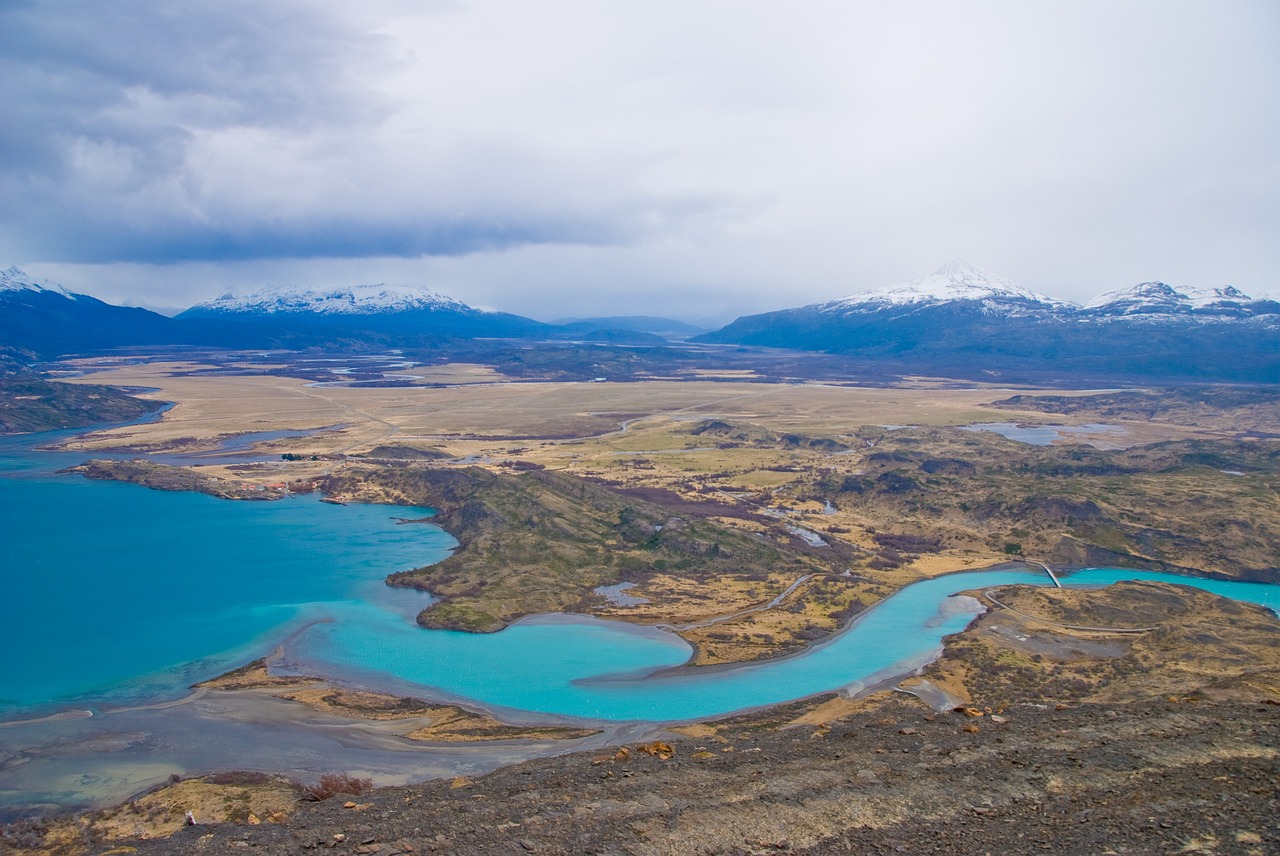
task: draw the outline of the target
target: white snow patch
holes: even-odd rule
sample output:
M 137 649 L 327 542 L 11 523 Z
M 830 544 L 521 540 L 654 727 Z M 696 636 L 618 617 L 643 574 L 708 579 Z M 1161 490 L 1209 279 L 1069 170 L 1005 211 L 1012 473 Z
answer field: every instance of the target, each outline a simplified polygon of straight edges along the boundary
M 312 313 L 326 315 L 349 314 L 373 314 L 427 309 L 470 313 L 476 310 L 464 303 L 421 286 L 366 284 L 322 289 L 316 289 L 292 285 L 268 286 L 242 294 L 229 293 L 196 305 L 197 309 L 233 313 Z
M 0 272 L 0 291 L 9 291 L 24 290 L 38 292 L 47 292 L 59 294 L 73 300 L 78 296 L 59 284 L 51 282 L 40 282 L 14 265 L 7 269 Z
M 990 275 L 962 260 L 957 259 L 947 263 L 930 275 L 921 279 L 854 294 L 819 306 L 822 311 L 874 310 L 894 306 L 926 305 L 960 301 L 971 301 L 989 304 L 1021 304 L 1027 308 L 1058 309 L 1073 307 L 1070 303 L 1045 296 L 1004 279 Z
M 1103 310 L 1125 314 L 1161 312 L 1184 312 L 1217 307 L 1234 308 L 1255 302 L 1253 298 L 1233 286 L 1206 288 L 1188 286 L 1174 287 L 1161 282 L 1146 282 L 1129 288 L 1112 290 L 1102 294 L 1085 304 L 1085 310 Z

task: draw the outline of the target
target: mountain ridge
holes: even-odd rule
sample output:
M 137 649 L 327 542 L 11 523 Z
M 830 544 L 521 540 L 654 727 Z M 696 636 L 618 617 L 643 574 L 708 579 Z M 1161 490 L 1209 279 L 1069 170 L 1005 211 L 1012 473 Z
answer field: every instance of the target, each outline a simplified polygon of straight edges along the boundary
M 422 286 L 377 284 L 319 287 L 288 285 L 264 286 L 203 301 L 174 317 L 202 340 L 242 344 L 318 345 L 337 340 L 364 340 L 390 346 L 402 344 L 424 346 L 455 338 L 507 338 L 539 335 L 552 328 L 545 324 L 519 315 L 475 307 Z
M 1230 285 L 1214 287 L 1174 286 L 1155 280 L 1104 292 L 1082 304 L 1047 296 L 981 270 L 961 259 L 954 259 L 927 276 L 913 281 L 888 285 L 797 308 L 833 313 L 845 311 L 873 311 L 887 307 L 926 306 L 957 302 L 984 302 L 991 310 L 1003 306 L 1069 313 L 1084 312 L 1095 315 L 1107 314 L 1124 315 L 1148 314 L 1162 308 L 1177 314 L 1207 309 L 1244 308 L 1254 304 L 1276 303 L 1276 297 L 1270 293 L 1251 296 Z M 1268 306 L 1252 314 L 1276 314 Z
M 0 273 L 0 355 L 20 362 L 94 350 L 140 344 L 174 344 L 178 341 L 171 336 L 170 319 L 145 309 L 110 304 L 88 295 L 74 292 L 57 283 L 38 281 L 14 265 Z
M 398 286 L 380 283 L 318 288 L 290 285 L 265 286 L 249 291 L 237 293 L 230 292 L 194 305 L 180 314 L 192 317 L 199 315 L 259 313 L 274 314 L 313 313 L 323 315 L 360 315 L 419 310 L 446 311 L 483 314 L 485 311 L 421 286 L 402 285 Z
M 883 363 L 898 370 L 964 377 L 1055 374 L 1280 383 L 1280 304 L 1272 293 L 1253 297 L 1234 287 L 1175 287 L 1156 281 L 1108 291 L 1081 305 L 1048 297 L 955 259 L 926 277 L 807 306 L 742 317 L 720 329 L 688 338 L 691 343 L 735 344 L 834 353 Z M 115 306 L 10 268 L 0 272 L 0 354 L 22 361 L 124 346 L 167 344 L 221 347 L 342 348 L 429 347 L 471 339 L 581 340 L 622 346 L 663 344 L 664 339 L 643 330 L 661 319 L 617 316 L 556 325 L 494 310 L 476 308 L 422 286 L 391 286 L 384 283 L 333 287 L 265 286 L 204 301 L 171 319 L 141 308 Z
M 11 266 L 5 270 L 0 272 L 0 292 L 7 291 L 17 291 L 46 292 L 58 294 L 74 300 L 78 296 L 60 284 L 49 282 L 42 282 L 32 277 L 16 266 Z
M 917 280 L 881 287 L 812 306 L 822 311 L 833 312 L 879 308 L 887 306 L 927 305 L 958 301 L 989 301 L 996 304 L 1054 307 L 1071 305 L 1066 301 L 1051 298 L 987 273 L 960 259 L 954 259 L 927 276 Z
M 907 364 L 948 376 L 978 377 L 1048 368 L 1068 373 L 1083 372 L 1096 375 L 1168 376 L 1185 380 L 1224 379 L 1242 382 L 1280 383 L 1280 303 L 1268 298 L 1256 299 L 1231 286 L 1206 289 L 1151 282 L 1103 293 L 1083 306 L 1046 297 L 956 260 L 919 280 L 864 292 L 836 300 L 742 317 L 716 331 L 692 338 L 693 342 L 801 349 Z

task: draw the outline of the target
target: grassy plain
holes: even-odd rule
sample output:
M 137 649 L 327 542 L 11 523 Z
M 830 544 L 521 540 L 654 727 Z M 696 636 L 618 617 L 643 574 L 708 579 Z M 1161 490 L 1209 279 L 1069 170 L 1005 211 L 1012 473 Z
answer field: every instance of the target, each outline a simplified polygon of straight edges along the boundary
M 71 381 L 156 388 L 142 397 L 178 402 L 161 422 L 94 433 L 74 446 L 83 449 L 149 448 L 192 439 L 210 441 L 252 431 L 287 429 L 335 429 L 290 445 L 296 450 L 320 453 L 349 452 L 393 437 L 398 441 L 448 445 L 457 452 L 505 452 L 507 441 L 525 441 L 553 448 L 562 442 L 627 433 L 621 426 L 636 420 L 692 421 L 716 418 L 757 423 L 775 431 L 801 431 L 812 434 L 845 432 L 860 426 L 884 424 L 951 425 L 1019 418 L 1043 420 L 1044 413 L 986 410 L 982 405 L 1014 392 L 997 388 L 956 389 L 847 387 L 830 385 L 700 381 L 616 383 L 560 383 L 512 382 L 476 383 L 474 369 L 467 370 L 472 382 L 455 386 L 371 387 L 317 386 L 294 378 L 233 375 L 222 365 L 171 363 L 133 363 L 106 367 Z M 1170 426 L 1159 433 L 1162 438 L 1195 434 L 1192 428 Z M 75 364 L 89 371 L 102 364 L 83 359 Z M 641 448 L 629 442 L 609 451 Z

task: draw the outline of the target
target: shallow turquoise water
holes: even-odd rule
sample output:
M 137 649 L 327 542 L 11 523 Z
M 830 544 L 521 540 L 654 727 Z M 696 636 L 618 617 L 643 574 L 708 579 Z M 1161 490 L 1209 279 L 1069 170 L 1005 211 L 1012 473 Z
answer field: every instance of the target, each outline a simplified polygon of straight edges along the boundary
M 285 641 L 287 658 L 299 669 L 342 677 L 360 685 L 477 702 L 514 711 L 609 720 L 676 720 L 706 717 L 846 687 L 855 688 L 907 671 L 935 657 L 943 636 L 961 630 L 972 617 L 972 604 L 948 598 L 959 591 L 1019 583 L 1048 584 L 1043 573 L 996 571 L 957 574 L 913 584 L 868 612 L 849 630 L 797 657 L 721 670 L 674 669 L 691 654 L 688 645 L 670 633 L 577 617 L 537 617 L 488 636 L 423 630 L 411 618 L 426 602 L 418 593 L 387 589 L 381 582 L 388 573 L 439 561 L 456 543 L 438 527 L 422 524 L 396 525 L 391 516 L 420 516 L 429 512 L 382 506 L 335 506 L 304 497 L 274 502 L 239 502 L 48 473 L 53 458 L 27 452 L 0 442 L 0 580 L 7 608 L 0 628 L 0 717 L 13 719 L 43 708 L 179 696 L 187 685 L 259 656 Z M 1203 580 L 1149 572 L 1092 569 L 1068 577 L 1073 585 L 1102 585 L 1122 579 L 1163 579 L 1280 609 L 1280 586 Z
M 521 623 L 490 636 L 416 631 L 368 609 L 356 620 L 309 628 L 299 642 L 311 664 L 328 672 L 376 674 L 427 686 L 453 695 L 511 709 L 608 720 L 678 720 L 699 718 L 790 700 L 843 687 L 858 688 L 907 671 L 936 657 L 943 636 L 962 630 L 975 613 L 949 596 L 958 592 L 1019 583 L 1049 585 L 1043 572 L 979 571 L 945 576 L 911 585 L 875 607 L 846 632 L 800 656 L 722 670 L 660 670 L 684 661 L 689 649 L 673 636 L 638 633 L 628 626 L 566 618 L 564 624 Z M 1163 573 L 1089 568 L 1065 578 L 1069 585 L 1098 586 L 1126 579 L 1158 580 L 1188 585 L 1280 610 L 1280 586 L 1197 579 Z
M 273 502 L 233 502 L 198 494 L 154 491 L 138 486 L 43 474 L 29 469 L 19 477 L 0 478 L 0 582 L 5 608 L 0 631 L 0 714 L 88 696 L 116 702 L 179 692 L 191 683 L 263 654 L 305 623 L 333 617 L 349 601 L 386 599 L 382 579 L 391 572 L 435 562 L 447 555 L 456 542 L 438 527 L 422 524 L 396 525 L 391 515 L 424 516 L 430 511 L 378 506 L 336 506 L 305 496 Z M 9 473 L 20 468 L 10 459 Z

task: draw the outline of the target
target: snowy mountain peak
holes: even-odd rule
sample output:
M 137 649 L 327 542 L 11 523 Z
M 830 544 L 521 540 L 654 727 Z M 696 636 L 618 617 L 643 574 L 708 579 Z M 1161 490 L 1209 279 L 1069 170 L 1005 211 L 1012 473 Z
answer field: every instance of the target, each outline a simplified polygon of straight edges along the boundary
M 27 291 L 55 293 L 74 300 L 76 295 L 57 283 L 42 283 L 36 280 L 16 266 L 11 266 L 7 269 L 0 272 L 0 291 Z
M 1119 308 L 1132 304 L 1136 305 L 1163 306 L 1176 305 L 1179 296 L 1176 290 L 1162 282 L 1154 281 L 1139 284 L 1128 288 L 1116 289 L 1102 293 L 1085 304 L 1084 308 L 1088 310 L 1109 307 Z
M 268 286 L 242 294 L 228 293 L 196 305 L 190 311 L 224 313 L 294 314 L 299 313 L 327 315 L 368 315 L 423 310 L 474 313 L 478 311 L 464 303 L 420 286 L 401 286 L 382 284 L 359 285 L 317 289 L 297 286 Z
M 1193 306 L 1198 307 L 1228 303 L 1251 303 L 1254 299 L 1233 286 L 1228 285 L 1220 287 L 1210 288 L 1184 287 L 1179 290 L 1187 296 Z
M 963 260 L 957 259 L 945 264 L 928 276 L 911 282 L 896 284 L 856 294 L 822 305 L 823 311 L 840 311 L 874 309 L 890 306 L 923 305 L 962 301 L 981 302 L 990 306 L 999 304 L 1048 309 L 1064 307 L 1068 304 L 1037 293 L 1009 281 L 988 274 Z
M 1209 288 L 1184 287 L 1176 288 L 1161 282 L 1147 282 L 1125 289 L 1112 290 L 1100 295 L 1087 303 L 1083 309 L 1099 314 L 1116 315 L 1135 315 L 1185 313 L 1200 310 L 1238 310 L 1245 304 L 1253 303 L 1254 299 L 1232 286 Z

